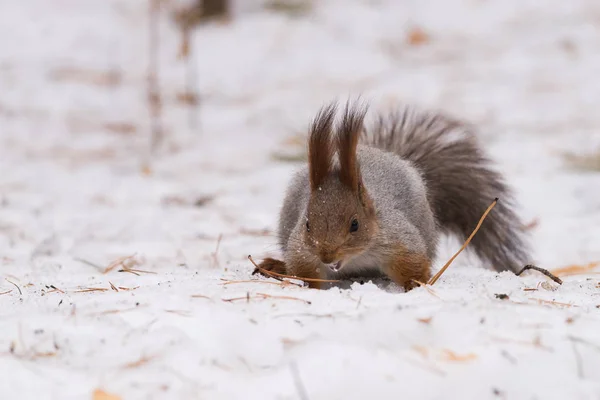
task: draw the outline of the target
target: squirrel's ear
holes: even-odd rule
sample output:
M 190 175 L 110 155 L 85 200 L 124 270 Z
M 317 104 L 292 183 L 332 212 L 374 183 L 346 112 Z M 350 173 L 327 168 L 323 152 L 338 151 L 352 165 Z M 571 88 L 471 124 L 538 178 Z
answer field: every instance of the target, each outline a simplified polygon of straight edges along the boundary
M 313 121 L 310 131 L 308 147 L 310 182 L 312 190 L 316 190 L 323 182 L 331 170 L 332 161 L 334 150 L 331 138 L 332 131 L 332 127 L 336 109 L 336 105 L 333 103 L 322 108 Z
M 358 192 L 361 180 L 360 175 L 360 171 L 357 159 L 357 147 L 359 139 L 363 131 L 363 124 L 366 112 L 366 108 L 351 107 L 347 104 L 342 122 L 337 133 L 337 142 L 340 165 L 340 170 L 339 175 L 341 182 L 348 186 L 353 190 Z

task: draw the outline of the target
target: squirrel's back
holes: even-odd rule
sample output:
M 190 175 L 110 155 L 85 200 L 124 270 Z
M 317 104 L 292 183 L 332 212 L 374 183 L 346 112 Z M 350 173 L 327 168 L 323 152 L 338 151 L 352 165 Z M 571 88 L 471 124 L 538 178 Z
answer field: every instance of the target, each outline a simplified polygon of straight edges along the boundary
M 523 224 L 515 212 L 513 195 L 500 173 L 495 170 L 479 143 L 473 131 L 465 124 L 439 113 L 418 111 L 407 107 L 386 118 L 380 118 L 374 128 L 366 130 L 363 141 L 370 146 L 392 153 L 412 163 L 421 174 L 427 191 L 427 199 L 439 227 L 443 232 L 456 234 L 461 240 L 465 240 L 476 226 L 483 213 L 496 197 L 499 201 L 471 242 L 470 247 L 484 261 L 499 271 L 508 270 L 515 271 L 528 262 L 529 253 L 524 236 Z M 390 177 L 390 185 L 403 183 Z

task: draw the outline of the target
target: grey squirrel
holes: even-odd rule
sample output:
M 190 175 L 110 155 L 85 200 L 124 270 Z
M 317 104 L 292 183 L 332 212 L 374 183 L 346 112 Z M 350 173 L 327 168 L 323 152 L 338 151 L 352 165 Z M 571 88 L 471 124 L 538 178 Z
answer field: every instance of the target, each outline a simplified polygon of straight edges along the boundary
M 496 197 L 500 200 L 469 245 L 481 259 L 498 271 L 515 271 L 528 262 L 529 250 L 524 237 L 523 225 L 514 210 L 512 193 L 479 144 L 474 132 L 466 124 L 437 112 L 418 111 L 407 106 L 387 118 L 381 117 L 372 129 L 364 127 L 366 108 L 347 104 L 339 124 L 334 124 L 338 105 L 332 103 L 321 108 L 311 124 L 308 141 L 308 163 L 291 180 L 280 212 L 278 234 L 283 260 L 266 258 L 258 265 L 265 270 L 309 279 L 309 287 L 322 288 L 319 279 L 338 279 L 384 275 L 409 291 L 416 283 L 429 281 L 440 233 L 456 234 L 462 241 L 472 232 L 484 211 Z

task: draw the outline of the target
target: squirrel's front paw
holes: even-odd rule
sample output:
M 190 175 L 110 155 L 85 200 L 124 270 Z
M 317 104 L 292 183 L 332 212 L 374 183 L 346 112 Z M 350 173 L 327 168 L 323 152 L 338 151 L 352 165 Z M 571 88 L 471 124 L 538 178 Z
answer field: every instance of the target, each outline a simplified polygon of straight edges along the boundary
M 282 261 L 276 259 L 270 258 L 265 258 L 262 262 L 258 264 L 258 268 L 253 271 L 252 275 L 260 274 L 266 277 L 270 277 L 271 276 L 261 271 L 263 270 L 276 273 L 277 274 L 281 274 L 285 275 L 287 272 L 286 268 L 286 264 Z

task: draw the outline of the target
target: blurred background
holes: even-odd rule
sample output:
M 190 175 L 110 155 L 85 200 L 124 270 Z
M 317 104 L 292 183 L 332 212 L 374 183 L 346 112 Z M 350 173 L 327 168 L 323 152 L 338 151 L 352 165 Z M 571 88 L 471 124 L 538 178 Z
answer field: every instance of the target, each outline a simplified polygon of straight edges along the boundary
M 596 112 L 600 91 L 600 2 L 589 0 L 497 0 L 236 0 L 222 1 L 128 0 L 0 0 L 0 256 L 4 270 L 35 273 L 80 272 L 125 255 L 137 254 L 149 270 L 251 269 L 244 257 L 250 253 L 260 256 L 278 254 L 274 234 L 280 202 L 290 175 L 304 160 L 305 132 L 311 117 L 326 102 L 360 96 L 371 104 L 370 117 L 405 103 L 444 111 L 478 125 L 483 142 L 515 188 L 523 217 L 532 236 L 538 262 L 547 267 L 599 259 L 600 193 L 600 113 Z

